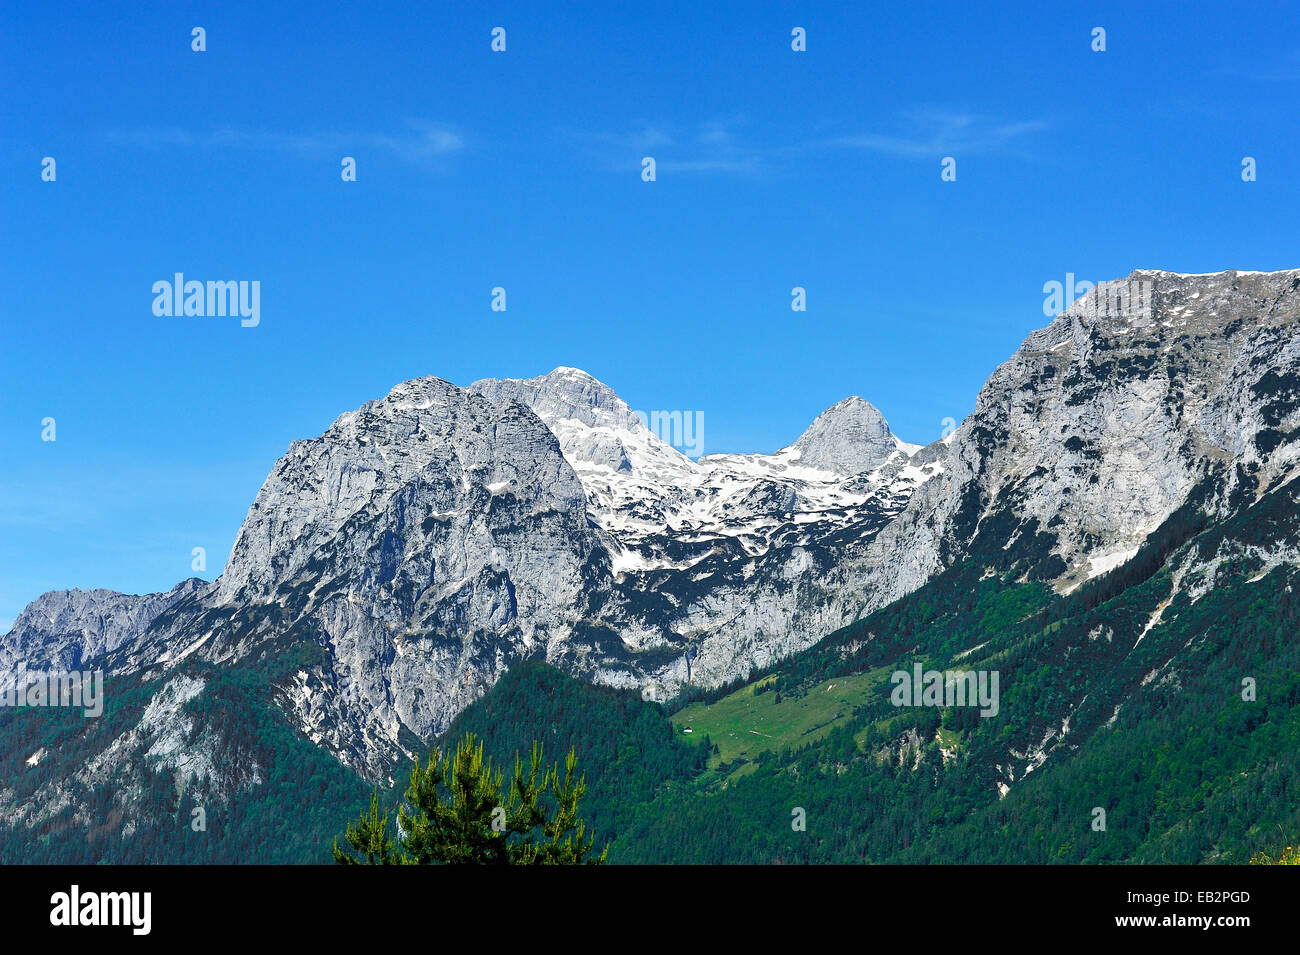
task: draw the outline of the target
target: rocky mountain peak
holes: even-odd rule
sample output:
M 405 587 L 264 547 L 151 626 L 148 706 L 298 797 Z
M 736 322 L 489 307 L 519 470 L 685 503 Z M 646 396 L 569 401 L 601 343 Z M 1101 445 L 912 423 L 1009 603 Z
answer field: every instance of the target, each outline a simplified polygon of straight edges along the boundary
M 159 614 L 190 595 L 208 590 L 212 586 L 199 578 L 188 578 L 164 593 L 132 595 L 105 589 L 49 591 L 30 603 L 15 621 L 8 638 L 0 642 L 0 670 L 10 670 L 21 664 L 31 669 L 49 668 L 64 669 L 79 666 L 83 661 L 95 659 L 133 639 Z
M 495 402 L 438 378 L 428 377 L 402 382 L 381 399 L 340 416 L 321 437 L 293 442 L 272 470 L 242 526 L 220 584 L 222 599 L 231 600 L 247 588 L 247 600 L 302 572 L 320 548 L 331 543 L 347 526 L 390 519 L 389 508 L 408 509 L 414 499 L 434 513 L 473 513 L 493 494 L 507 489 L 519 497 L 560 512 L 582 514 L 582 486 L 561 455 L 556 438 L 529 408 L 515 401 Z
M 870 471 L 886 461 L 898 449 L 899 444 L 879 410 L 860 397 L 852 396 L 839 402 L 820 414 L 789 450 L 799 451 L 799 463 L 846 475 L 852 475 Z
M 590 464 L 624 473 L 646 467 L 678 468 L 690 465 L 684 455 L 652 433 L 646 425 L 611 388 L 584 371 L 561 365 L 546 375 L 528 379 L 483 379 L 472 384 L 468 390 L 493 402 L 517 401 L 529 407 L 557 437 L 566 458 L 576 466 Z
M 576 368 L 560 366 L 545 375 L 527 379 L 484 379 L 470 384 L 469 391 L 486 397 L 493 401 L 516 400 L 527 405 L 549 424 L 574 420 L 590 428 L 601 427 L 639 432 L 645 427 L 624 401 L 609 387 L 586 372 Z
M 1032 572 L 1068 588 L 1133 553 L 1209 474 L 1224 471 L 1223 509 L 1233 494 L 1249 496 L 1289 478 L 1300 461 L 1297 395 L 1300 391 L 1300 270 L 1269 273 L 1229 271 L 1199 275 L 1142 270 L 1089 290 L 1046 327 L 1030 334 L 1013 356 L 996 369 L 978 395 L 974 412 L 952 434 L 944 477 L 914 497 L 887 539 L 892 547 L 916 555 L 926 574 L 975 553 L 997 556 L 1013 544 L 1036 555 Z M 914 586 L 909 578 L 896 593 Z

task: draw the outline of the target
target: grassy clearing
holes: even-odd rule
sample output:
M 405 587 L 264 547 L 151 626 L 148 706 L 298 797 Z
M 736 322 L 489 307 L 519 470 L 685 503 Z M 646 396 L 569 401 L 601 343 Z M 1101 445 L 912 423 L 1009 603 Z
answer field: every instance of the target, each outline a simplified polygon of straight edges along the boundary
M 766 680 L 743 688 L 712 704 L 698 703 L 688 706 L 672 716 L 673 723 L 680 728 L 690 727 L 695 740 L 707 735 L 720 748 L 713 764 L 752 759 L 761 752 L 802 745 L 822 738 L 835 726 L 848 719 L 856 707 L 888 691 L 889 667 L 847 677 L 839 677 L 814 685 L 805 694 L 780 699 L 774 690 L 755 692 L 771 682 Z

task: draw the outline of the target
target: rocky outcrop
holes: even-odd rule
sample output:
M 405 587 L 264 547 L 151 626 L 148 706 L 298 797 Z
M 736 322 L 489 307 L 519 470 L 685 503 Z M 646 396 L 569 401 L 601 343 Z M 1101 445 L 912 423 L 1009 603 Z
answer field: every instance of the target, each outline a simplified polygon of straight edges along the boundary
M 62 671 L 80 669 L 84 663 L 96 660 L 137 638 L 163 612 L 184 598 L 208 588 L 207 582 L 193 578 L 178 584 L 168 592 L 148 595 L 128 595 L 104 589 L 55 591 L 44 594 L 31 603 L 15 621 L 8 635 L 0 639 L 0 671 L 9 672 L 23 666 L 30 670 Z
M 845 475 L 854 475 L 870 471 L 884 463 L 899 450 L 898 443 L 881 413 L 867 401 L 855 396 L 843 400 L 821 414 L 792 447 L 800 464 L 823 469 Z
M 1030 572 L 1067 588 L 1123 560 L 1185 499 L 1193 486 L 1213 470 L 1226 475 L 1215 502 L 1220 517 L 1232 510 L 1235 494 L 1253 498 L 1293 475 L 1300 448 L 1294 441 L 1300 420 L 1300 271 L 1187 275 L 1144 270 L 1091 290 L 1045 328 L 1033 333 L 981 390 L 974 411 L 948 440 L 945 471 L 916 494 L 898 519 L 877 537 L 865 571 L 878 582 L 877 599 L 888 601 L 907 593 L 956 560 L 978 557 L 991 563 L 1014 557 Z M 898 572 L 875 572 L 892 553 Z

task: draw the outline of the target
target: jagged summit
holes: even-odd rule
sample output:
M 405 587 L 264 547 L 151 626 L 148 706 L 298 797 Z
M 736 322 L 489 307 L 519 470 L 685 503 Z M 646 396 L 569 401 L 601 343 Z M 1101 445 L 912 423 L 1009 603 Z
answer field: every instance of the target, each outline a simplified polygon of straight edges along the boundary
M 643 419 L 633 412 L 612 388 L 582 369 L 561 365 L 544 375 L 526 379 L 482 379 L 471 384 L 468 390 L 496 401 L 515 399 L 531 407 L 560 437 L 567 424 L 576 423 L 589 428 L 619 429 L 638 436 L 636 444 L 648 433 Z M 912 448 L 894 437 L 880 411 L 859 396 L 850 396 L 823 411 L 796 442 L 778 452 L 797 459 L 801 465 L 847 475 L 861 473 L 877 466 L 900 448 Z M 715 451 L 708 458 L 722 457 Z
M 468 386 L 470 391 L 497 401 L 513 399 L 528 405 L 546 421 L 574 420 L 588 427 L 603 427 L 636 430 L 641 426 L 637 417 L 623 400 L 610 387 L 584 371 L 561 365 L 545 375 L 527 379 L 482 379 Z
M 580 369 L 561 366 L 547 374 L 529 379 L 483 379 L 470 384 L 468 391 L 495 402 L 516 401 L 531 408 L 557 437 L 565 456 L 574 466 L 593 465 L 624 472 L 656 464 L 680 468 L 687 460 L 683 454 L 652 434 L 641 420 L 611 388 Z
M 860 397 L 852 396 L 839 402 L 819 415 L 809 427 L 788 450 L 797 452 L 800 464 L 849 475 L 870 471 L 883 463 L 899 449 L 900 443 L 892 433 L 883 415 L 872 405 Z
M 32 601 L 16 619 L 10 630 L 15 639 L 0 641 L 0 671 L 11 670 L 22 664 L 31 669 L 78 666 L 83 659 L 93 659 L 120 646 L 136 636 L 160 613 L 179 601 L 211 585 L 198 578 L 188 578 L 164 593 L 140 595 L 125 594 L 101 588 L 46 592 Z M 76 639 L 71 644 L 50 638 L 73 633 Z
M 563 367 L 531 379 L 486 379 L 470 385 L 470 391 L 496 401 L 519 401 L 535 412 L 558 439 L 563 454 L 583 481 L 593 522 L 613 536 L 623 550 L 615 553 L 615 568 L 621 571 L 669 565 L 689 566 L 695 558 L 669 557 L 682 543 L 672 536 L 686 526 L 704 534 L 742 541 L 746 553 L 764 553 L 782 530 L 785 515 L 797 515 L 803 529 L 796 539 L 807 542 L 861 520 L 858 508 L 867 507 L 885 515 L 902 506 L 921 471 L 896 480 L 904 463 L 918 449 L 895 439 L 879 411 L 859 397 L 846 398 L 821 414 L 796 443 L 774 454 L 703 454 L 693 461 L 669 442 L 700 440 L 701 421 L 685 411 L 667 418 L 681 429 L 672 434 L 652 429 L 607 386 L 580 369 Z

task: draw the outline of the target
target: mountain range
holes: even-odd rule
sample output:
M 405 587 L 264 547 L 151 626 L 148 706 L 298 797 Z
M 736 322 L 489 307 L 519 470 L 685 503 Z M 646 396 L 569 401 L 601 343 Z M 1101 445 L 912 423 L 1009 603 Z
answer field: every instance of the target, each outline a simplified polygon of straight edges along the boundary
M 304 785 L 345 798 L 392 781 L 441 734 L 466 722 L 506 674 L 543 663 L 576 682 L 670 704 L 681 747 L 731 705 L 757 706 L 770 683 L 795 700 L 826 684 L 876 674 L 821 723 L 783 743 L 805 747 L 850 724 L 862 730 L 850 759 L 914 760 L 929 745 L 943 766 L 959 758 L 978 761 L 990 806 L 1050 761 L 1067 761 L 1130 706 L 1193 665 L 1195 642 L 1144 661 L 1176 618 L 1249 564 L 1249 579 L 1288 595 L 1300 542 L 1289 520 L 1300 445 L 1300 270 L 1192 275 L 1143 270 L 1093 289 L 1025 341 L 980 389 L 973 412 L 941 440 L 922 447 L 898 439 L 876 407 L 855 395 L 827 409 L 790 445 L 772 454 L 710 454 L 692 460 L 653 431 L 611 388 L 573 367 L 529 379 L 487 379 L 463 388 L 434 377 L 415 379 L 340 417 L 320 436 L 294 442 L 274 465 L 241 526 L 222 576 L 139 597 L 103 590 L 54 591 L 34 599 L 0 640 L 0 670 L 103 670 L 109 707 L 104 720 L 13 710 L 0 714 L 0 823 L 27 852 L 77 833 L 77 858 L 157 858 L 119 848 L 197 805 L 238 816 L 279 785 L 277 799 Z M 960 747 L 948 727 L 889 724 L 877 670 L 916 656 L 998 665 L 996 638 L 1016 632 L 1039 643 L 1113 599 L 1122 581 L 1126 611 L 1106 610 L 1081 640 L 1110 646 L 1095 662 L 1106 691 L 1032 669 L 1009 690 L 1012 733 L 1000 738 L 973 727 Z M 737 785 L 737 759 L 754 769 L 774 749 L 727 743 L 705 753 L 716 786 Z M 1027 597 L 975 642 L 967 597 L 988 589 Z M 929 599 L 955 613 L 930 645 L 899 614 L 929 619 Z M 1149 668 L 1128 681 L 1116 677 L 1141 658 Z M 1079 648 L 1059 646 L 1058 671 Z

